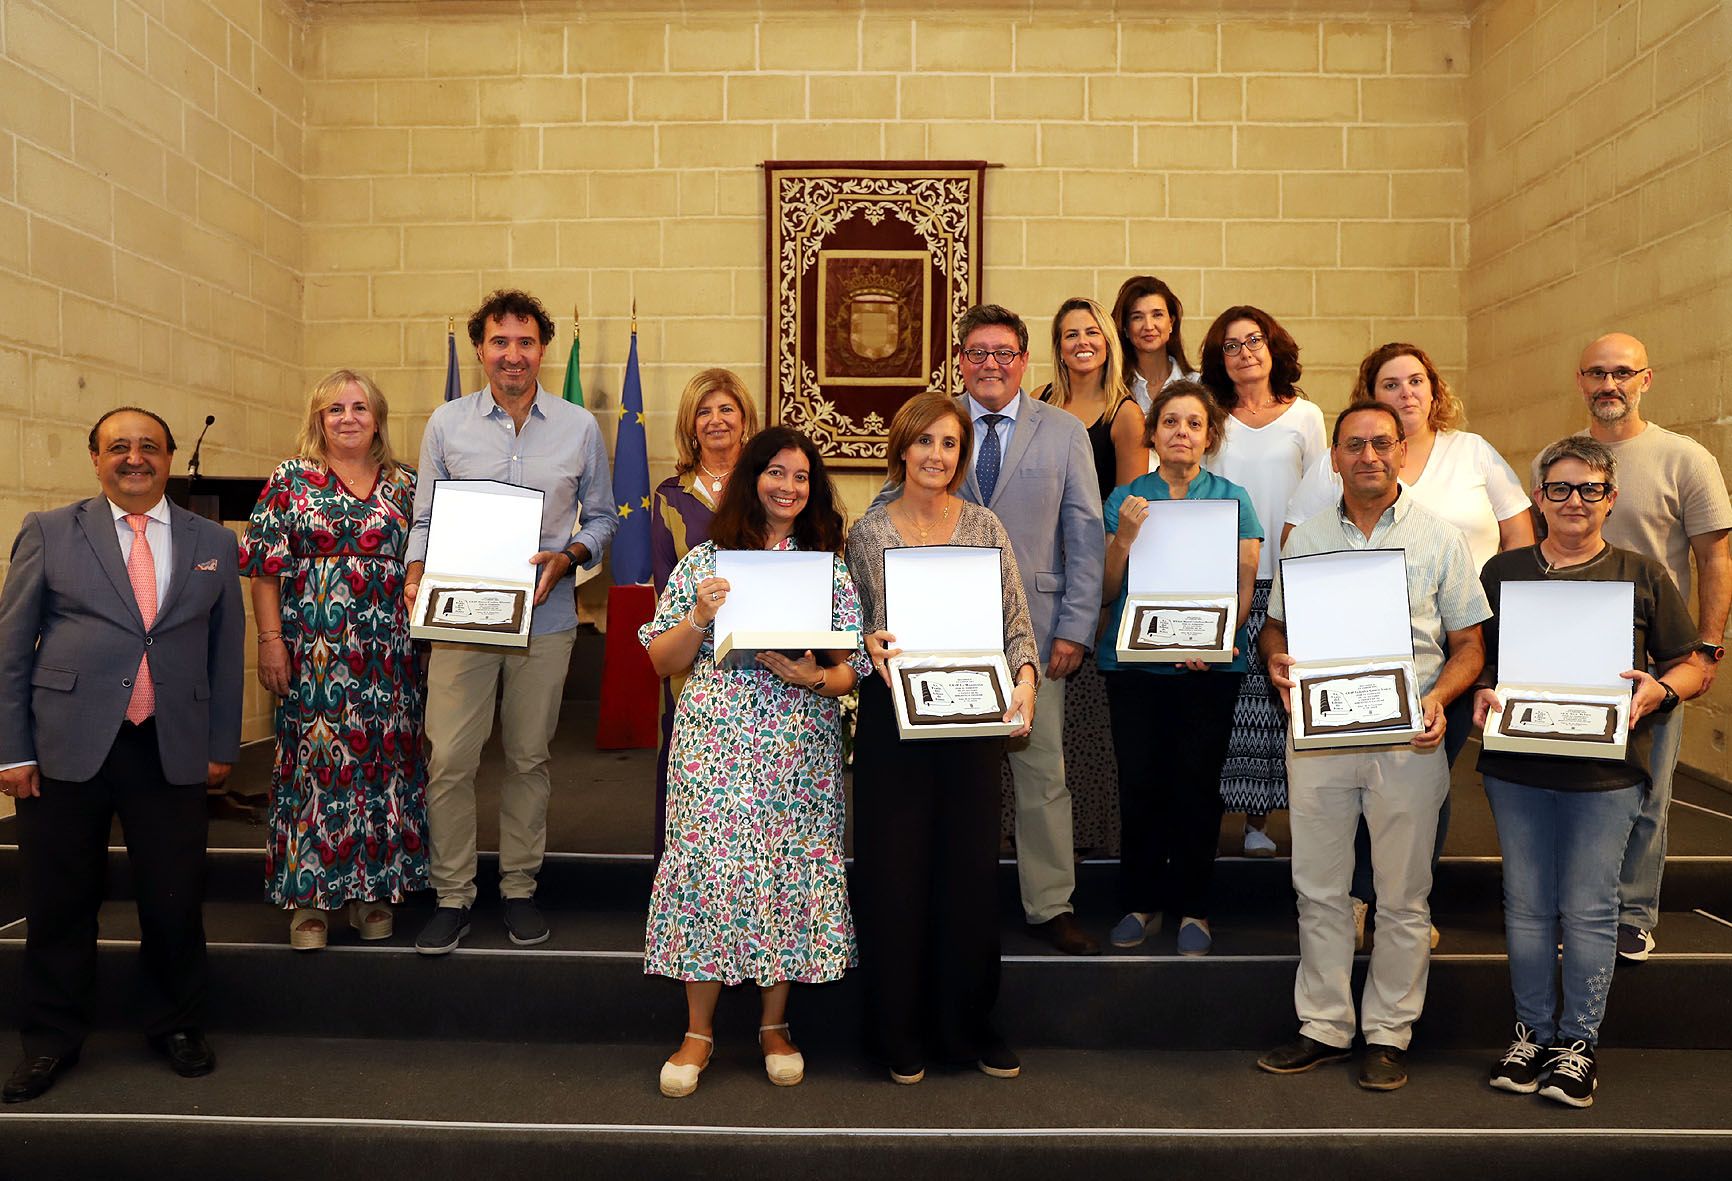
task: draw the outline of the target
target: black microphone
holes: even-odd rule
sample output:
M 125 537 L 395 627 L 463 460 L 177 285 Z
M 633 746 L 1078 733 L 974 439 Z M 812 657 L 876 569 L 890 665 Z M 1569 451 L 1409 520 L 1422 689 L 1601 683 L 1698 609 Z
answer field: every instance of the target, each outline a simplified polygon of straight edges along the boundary
M 214 414 L 206 414 L 204 426 L 195 444 L 194 451 L 188 463 L 189 479 L 196 479 L 200 477 L 200 451 L 204 437 L 210 427 L 216 420 Z

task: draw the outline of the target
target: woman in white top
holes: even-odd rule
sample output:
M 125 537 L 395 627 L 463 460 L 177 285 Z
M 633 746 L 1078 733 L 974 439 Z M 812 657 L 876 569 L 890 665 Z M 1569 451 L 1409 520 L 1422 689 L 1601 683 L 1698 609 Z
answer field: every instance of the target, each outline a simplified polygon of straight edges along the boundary
M 1304 397 L 1297 383 L 1302 372 L 1297 344 L 1270 314 L 1252 306 L 1235 306 L 1218 316 L 1207 332 L 1202 348 L 1201 379 L 1228 412 L 1224 444 L 1205 464 L 1209 470 L 1247 489 L 1260 520 L 1285 521 L 1288 501 L 1305 473 L 1328 452 L 1322 412 Z M 1261 555 L 1247 628 L 1251 638 L 1251 661 L 1235 706 L 1233 734 L 1221 781 L 1222 802 L 1229 812 L 1245 812 L 1244 851 L 1247 856 L 1273 856 L 1276 847 L 1264 830 L 1268 812 L 1287 807 L 1285 755 L 1287 718 L 1278 705 L 1255 642 L 1262 625 L 1278 557 L 1277 547 L 1265 546 Z
M 1362 360 L 1352 398 L 1353 403 L 1381 402 L 1395 409 L 1402 422 L 1408 457 L 1399 476 L 1406 495 L 1463 532 L 1477 568 L 1499 551 L 1534 545 L 1535 538 L 1527 494 L 1519 477 L 1495 449 L 1479 435 L 1458 429 L 1464 417 L 1461 405 L 1423 349 L 1410 343 L 1388 342 Z M 1341 481 L 1325 458 L 1309 471 L 1290 502 L 1282 536 L 1303 521 L 1336 505 L 1341 495 Z M 1369 833 L 1360 824 L 1352 889 L 1357 942 L 1363 946 L 1365 920 L 1375 900 L 1371 869 Z M 1452 767 L 1471 729 L 1472 701 L 1458 699 L 1446 712 L 1445 753 Z M 1450 805 L 1447 795 L 1441 807 L 1433 857 L 1434 873 L 1449 827 Z
M 1196 378 L 1187 356 L 1182 337 L 1183 303 L 1164 281 L 1149 274 L 1127 278 L 1116 295 L 1112 316 L 1129 369 L 1128 377 L 1131 394 L 1146 417 L 1154 395 L 1173 381 Z M 1151 465 L 1157 462 L 1151 453 Z

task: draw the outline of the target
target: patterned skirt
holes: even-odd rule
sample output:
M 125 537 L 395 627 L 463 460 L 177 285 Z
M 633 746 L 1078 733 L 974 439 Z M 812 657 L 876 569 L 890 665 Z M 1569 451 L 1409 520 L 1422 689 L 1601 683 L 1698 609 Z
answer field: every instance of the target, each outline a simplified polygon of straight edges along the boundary
M 1285 756 L 1287 721 L 1258 649 L 1257 640 L 1266 617 L 1272 581 L 1257 580 L 1247 627 L 1251 646 L 1247 671 L 1234 707 L 1233 726 L 1227 758 L 1222 769 L 1220 793 L 1227 812 L 1262 814 L 1288 808 Z

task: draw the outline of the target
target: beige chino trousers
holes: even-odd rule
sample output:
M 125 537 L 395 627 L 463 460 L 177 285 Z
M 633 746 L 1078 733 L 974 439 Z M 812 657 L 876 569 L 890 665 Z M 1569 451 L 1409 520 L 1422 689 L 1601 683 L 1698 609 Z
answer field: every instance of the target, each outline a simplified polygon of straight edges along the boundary
M 430 665 L 424 730 L 430 747 L 427 790 L 430 844 L 430 876 L 440 906 L 469 907 L 476 900 L 477 836 L 475 776 L 481 750 L 491 733 L 496 693 L 503 677 L 503 692 L 498 709 L 506 768 L 500 788 L 500 891 L 504 898 L 532 898 L 545 851 L 547 810 L 550 795 L 549 744 L 556 727 L 576 631 L 532 635 L 527 649 L 508 649 L 435 642 Z
M 1039 924 L 1071 910 L 1076 878 L 1072 800 L 1066 781 L 1063 753 L 1065 680 L 1043 680 L 1040 684 L 1033 728 L 1027 737 L 1008 742 L 1008 755 L 1014 784 L 1016 851 L 1021 899 L 1027 921 Z

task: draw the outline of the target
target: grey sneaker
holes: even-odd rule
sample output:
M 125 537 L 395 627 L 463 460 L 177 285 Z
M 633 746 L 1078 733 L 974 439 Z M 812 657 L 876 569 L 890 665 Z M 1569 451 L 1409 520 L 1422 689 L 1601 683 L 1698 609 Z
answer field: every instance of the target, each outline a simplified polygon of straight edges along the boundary
M 422 930 L 415 943 L 417 953 L 426 956 L 437 956 L 447 954 L 456 948 L 463 937 L 469 934 L 469 908 L 440 906 Z
M 549 939 L 550 932 L 547 924 L 531 898 L 505 898 L 504 919 L 510 941 L 517 946 L 530 946 L 542 943 Z

